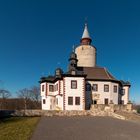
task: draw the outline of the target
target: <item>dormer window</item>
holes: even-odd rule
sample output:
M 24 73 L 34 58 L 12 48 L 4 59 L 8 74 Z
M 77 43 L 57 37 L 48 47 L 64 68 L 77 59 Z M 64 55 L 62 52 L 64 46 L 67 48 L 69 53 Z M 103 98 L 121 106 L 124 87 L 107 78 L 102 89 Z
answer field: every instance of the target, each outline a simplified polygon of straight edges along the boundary
M 56 70 L 56 75 L 60 75 L 60 70 Z
M 74 70 L 72 70 L 71 73 L 72 75 L 76 75 L 76 71 Z

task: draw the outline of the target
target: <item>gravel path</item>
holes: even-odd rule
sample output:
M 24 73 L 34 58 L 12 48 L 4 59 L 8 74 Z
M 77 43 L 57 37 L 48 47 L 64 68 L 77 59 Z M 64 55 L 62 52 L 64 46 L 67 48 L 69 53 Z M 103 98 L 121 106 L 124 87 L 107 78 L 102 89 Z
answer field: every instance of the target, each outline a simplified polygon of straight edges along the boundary
M 140 123 L 133 122 L 129 121 L 124 121 L 107 117 L 90 117 L 86 116 L 88 117 L 42 117 L 31 139 L 32 140 L 140 140 Z

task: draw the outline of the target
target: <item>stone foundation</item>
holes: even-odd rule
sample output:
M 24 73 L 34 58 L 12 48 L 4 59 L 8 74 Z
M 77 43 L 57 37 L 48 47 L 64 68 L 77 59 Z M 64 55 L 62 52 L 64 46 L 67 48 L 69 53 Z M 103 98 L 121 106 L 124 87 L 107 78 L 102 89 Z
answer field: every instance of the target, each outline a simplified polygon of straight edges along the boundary
M 108 110 L 109 112 L 122 111 L 132 112 L 132 105 L 133 104 L 129 103 L 125 105 L 117 105 L 110 103 L 112 104 L 106 105 L 99 104 L 93 105 L 91 105 L 91 109 L 90 110 L 106 111 Z
M 67 117 L 74 116 L 110 116 L 116 118 L 125 120 L 125 117 L 121 115 L 115 113 L 115 111 L 120 111 L 124 112 L 124 111 L 128 112 L 132 112 L 132 104 L 122 105 L 118 105 L 111 104 L 107 105 L 92 105 L 90 110 L 78 111 L 74 110 L 76 111 L 61 111 L 53 110 L 55 111 L 43 110 L 17 110 L 11 115 L 16 116 L 45 116 L 49 117 L 54 116 L 69 116 Z

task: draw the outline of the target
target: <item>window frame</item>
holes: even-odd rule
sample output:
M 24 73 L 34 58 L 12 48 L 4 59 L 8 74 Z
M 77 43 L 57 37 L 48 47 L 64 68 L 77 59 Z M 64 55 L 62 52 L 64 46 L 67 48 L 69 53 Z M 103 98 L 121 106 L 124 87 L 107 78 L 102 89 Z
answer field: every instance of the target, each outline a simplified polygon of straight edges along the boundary
M 122 89 L 122 94 L 125 95 L 126 90 L 124 89 Z
M 104 92 L 109 92 L 109 86 L 110 85 L 106 84 L 104 86 Z
M 42 88 L 42 92 L 46 91 L 45 90 L 45 85 L 43 84 L 41 88 Z
M 73 98 L 74 97 L 70 96 L 68 98 L 68 105 L 73 105 Z
M 113 89 L 114 93 L 117 93 L 118 91 L 118 86 L 116 85 L 114 85 Z
M 43 100 L 43 104 L 46 104 L 46 100 L 44 98 Z
M 50 84 L 52 85 L 49 85 L 49 92 L 54 92 L 54 85 Z M 50 88 L 51 87 L 53 88 Z
M 80 97 L 75 97 L 75 105 L 80 105 Z
M 96 91 L 98 91 L 98 84 L 93 84 L 92 86 L 92 90 L 98 92 Z M 95 90 L 94 89 L 94 85 L 96 87 Z
M 71 80 L 71 89 L 77 89 L 77 80 Z M 75 84 L 74 86 L 72 85 Z

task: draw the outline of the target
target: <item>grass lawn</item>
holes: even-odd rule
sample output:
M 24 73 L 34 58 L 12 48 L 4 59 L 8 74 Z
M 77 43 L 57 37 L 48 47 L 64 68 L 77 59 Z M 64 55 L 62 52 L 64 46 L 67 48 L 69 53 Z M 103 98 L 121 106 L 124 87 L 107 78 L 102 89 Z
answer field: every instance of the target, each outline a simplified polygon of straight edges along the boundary
M 36 126 L 40 118 L 38 117 L 12 117 L 10 118 L 5 119 L 1 121 L 0 122 L 0 140 L 29 140 L 32 134 L 32 133 Z

